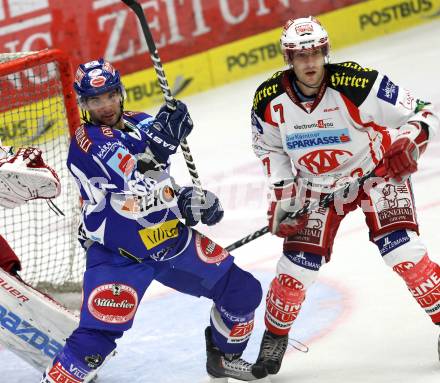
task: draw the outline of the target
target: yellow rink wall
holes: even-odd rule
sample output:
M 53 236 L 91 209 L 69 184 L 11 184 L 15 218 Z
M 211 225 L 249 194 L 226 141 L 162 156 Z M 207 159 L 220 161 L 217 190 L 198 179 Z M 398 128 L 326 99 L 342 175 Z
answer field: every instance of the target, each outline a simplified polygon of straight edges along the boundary
M 284 65 L 281 54 L 279 43 L 281 28 L 277 28 L 272 30 L 217 47 L 204 52 L 165 64 L 164 68 L 170 85 L 177 97 L 182 97 L 265 71 L 276 70 Z M 337 49 L 408 28 L 440 18 L 440 0 L 410 0 L 404 1 L 372 0 L 320 15 L 319 19 L 329 33 L 332 49 Z M 154 69 L 149 69 L 124 76 L 123 80 L 127 90 L 128 99 L 127 110 L 144 110 L 154 104 L 163 102 L 162 94 L 156 80 Z
M 281 27 L 249 37 L 165 64 L 164 68 L 171 88 L 177 97 L 183 97 L 265 71 L 277 70 L 284 65 L 279 45 Z M 405 29 L 440 18 L 440 0 L 371 0 L 320 15 L 319 19 L 329 32 L 332 49 L 337 49 L 390 33 Z M 61 126 L 54 129 L 54 121 L 64 121 L 63 116 L 55 116 L 50 108 L 53 99 L 43 100 L 43 104 L 34 103 L 0 113 L 0 138 L 5 145 L 14 145 L 17 137 L 28 144 L 37 144 L 56 137 L 64 132 Z M 123 81 L 127 91 L 126 110 L 148 110 L 152 105 L 163 103 L 163 96 L 153 68 L 123 76 Z

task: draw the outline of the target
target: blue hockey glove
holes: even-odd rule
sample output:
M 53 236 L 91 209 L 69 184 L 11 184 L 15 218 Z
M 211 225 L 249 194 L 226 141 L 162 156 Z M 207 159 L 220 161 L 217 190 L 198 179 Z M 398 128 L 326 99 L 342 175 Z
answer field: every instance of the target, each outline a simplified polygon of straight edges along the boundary
M 162 106 L 159 111 L 155 118 L 156 119 L 154 126 L 164 134 L 180 142 L 187 137 L 190 133 L 193 127 L 193 123 L 186 106 L 183 102 L 177 100 L 177 108 L 173 111 L 171 110 L 165 105 Z
M 178 193 L 178 207 L 183 218 L 184 218 L 187 226 L 194 226 L 200 221 L 209 226 L 216 224 L 223 218 L 224 212 L 219 200 L 215 194 L 204 189 L 206 203 L 201 204 L 200 199 L 193 187 L 182 187 Z

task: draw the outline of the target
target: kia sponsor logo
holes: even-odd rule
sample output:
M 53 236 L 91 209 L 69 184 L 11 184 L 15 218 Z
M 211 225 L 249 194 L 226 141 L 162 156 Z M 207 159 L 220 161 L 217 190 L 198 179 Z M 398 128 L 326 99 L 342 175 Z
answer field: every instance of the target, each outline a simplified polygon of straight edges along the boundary
M 287 287 L 291 289 L 299 290 L 303 290 L 304 289 L 304 285 L 299 281 L 291 276 L 287 274 L 281 274 L 277 277 L 281 285 Z
M 317 150 L 310 152 L 299 158 L 298 163 L 306 168 L 310 173 L 315 174 L 323 174 L 331 171 L 335 169 L 348 160 L 354 155 L 350 152 L 345 150 Z
M 397 264 L 393 268 L 393 272 L 394 270 L 397 274 L 402 275 L 406 272 L 414 267 L 416 265 L 412 262 L 408 261 Z

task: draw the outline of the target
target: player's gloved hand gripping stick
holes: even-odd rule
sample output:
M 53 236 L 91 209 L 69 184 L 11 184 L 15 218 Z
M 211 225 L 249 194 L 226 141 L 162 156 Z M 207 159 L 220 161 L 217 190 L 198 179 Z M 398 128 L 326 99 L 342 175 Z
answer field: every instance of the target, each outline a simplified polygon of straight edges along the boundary
M 141 25 L 144 35 L 158 80 L 168 108 L 172 110 L 175 110 L 177 106 L 177 101 L 172 95 L 159 55 L 141 5 L 136 0 L 122 0 L 125 4 L 133 10 L 137 17 Z M 202 204 L 205 204 L 205 197 L 192 155 L 187 142 L 185 138 L 179 142 L 185 159 L 185 161 L 187 166 L 196 192 L 199 197 Z
M 335 200 L 339 198 L 344 198 L 348 194 L 350 190 L 357 190 L 364 184 L 367 179 L 378 176 L 383 173 L 382 166 L 378 166 L 373 171 L 369 172 L 353 181 L 342 186 L 333 192 L 325 195 L 322 199 L 315 199 L 306 202 L 302 208 L 294 212 L 290 213 L 287 217 L 294 219 L 309 213 L 319 207 L 327 207 Z M 226 250 L 230 252 L 270 232 L 269 226 L 266 226 L 237 241 L 226 247 Z

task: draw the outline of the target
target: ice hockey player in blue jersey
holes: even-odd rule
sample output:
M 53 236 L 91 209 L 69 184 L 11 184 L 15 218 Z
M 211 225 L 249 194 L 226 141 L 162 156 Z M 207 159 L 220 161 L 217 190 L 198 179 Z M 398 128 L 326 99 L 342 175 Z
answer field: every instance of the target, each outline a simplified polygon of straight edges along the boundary
M 191 132 L 193 125 L 185 104 L 179 101 L 174 112 L 163 106 L 155 117 L 142 113 L 124 111 L 125 92 L 118 71 L 109 63 L 101 59 L 80 65 L 76 73 L 74 86 L 83 115 L 84 124 L 77 128 L 70 144 L 67 165 L 79 188 L 83 202 L 82 209 L 81 242 L 86 250 L 87 261 L 83 284 L 84 295 L 79 326 L 67 340 L 64 348 L 45 372 L 41 383 L 68 382 L 87 382 L 90 375 L 116 347 L 115 341 L 131 328 L 139 302 L 153 279 L 176 290 L 198 297 L 203 296 L 214 300 L 210 315 L 210 325 L 205 331 L 207 354 L 207 373 L 216 378 L 231 377 L 247 381 L 263 378 L 268 374 L 264 367 L 244 361 L 241 357 L 253 329 L 254 312 L 261 300 L 262 294 L 260 283 L 249 273 L 236 266 L 232 256 L 224 249 L 191 227 L 200 221 L 212 226 L 223 218 L 223 211 L 217 196 L 205 190 L 206 202 L 202 205 L 192 187 L 178 187 L 169 174 L 170 156 L 175 153 L 181 141 Z

